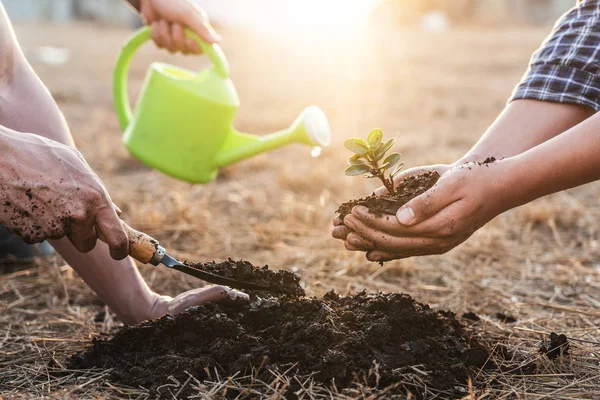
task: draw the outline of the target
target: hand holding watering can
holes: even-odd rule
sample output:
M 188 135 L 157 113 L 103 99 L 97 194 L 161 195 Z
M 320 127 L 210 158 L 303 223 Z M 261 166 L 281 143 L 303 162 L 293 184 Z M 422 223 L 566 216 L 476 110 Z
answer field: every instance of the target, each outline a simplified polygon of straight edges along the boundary
M 215 44 L 210 45 L 201 40 L 199 36 L 189 30 L 185 32 L 186 37 L 195 40 L 212 62 L 212 67 L 196 73 L 174 66 L 162 63 L 153 63 L 149 69 L 134 111 L 131 110 L 127 96 L 127 74 L 129 65 L 136 50 L 151 38 L 150 28 L 141 28 L 125 45 L 118 59 L 114 74 L 114 99 L 118 118 L 124 133 L 123 140 L 127 149 L 140 161 L 170 176 L 192 183 L 208 183 L 216 177 L 219 168 L 252 156 L 293 142 L 302 143 L 311 146 L 328 146 L 330 142 L 330 129 L 326 116 L 318 107 L 312 106 L 305 109 L 289 128 L 264 136 L 259 136 L 238 132 L 232 125 L 240 104 L 236 90 L 229 76 L 229 65 L 220 47 Z

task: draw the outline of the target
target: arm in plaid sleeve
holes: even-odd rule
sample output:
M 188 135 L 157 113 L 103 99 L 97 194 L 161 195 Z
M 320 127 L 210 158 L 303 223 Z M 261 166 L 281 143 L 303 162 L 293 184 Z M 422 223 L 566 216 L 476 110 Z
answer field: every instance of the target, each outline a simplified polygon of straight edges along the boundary
M 552 32 L 546 39 L 538 50 L 532 56 L 529 67 L 522 79 L 513 92 L 509 102 L 518 99 L 532 99 L 552 102 L 584 105 L 592 108 L 596 111 L 600 111 L 600 0 L 583 0 L 558 20 Z

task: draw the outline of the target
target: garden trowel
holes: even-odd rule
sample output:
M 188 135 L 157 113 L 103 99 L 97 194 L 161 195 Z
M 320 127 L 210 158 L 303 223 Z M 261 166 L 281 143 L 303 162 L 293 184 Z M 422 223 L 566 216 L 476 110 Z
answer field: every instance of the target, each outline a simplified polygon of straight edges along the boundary
M 249 282 L 244 282 L 214 274 L 184 264 L 173 257 L 167 254 L 165 249 L 161 246 L 157 240 L 146 234 L 136 230 L 123 223 L 123 226 L 129 238 L 129 256 L 144 264 L 151 264 L 155 266 L 161 264 L 169 268 L 174 269 L 187 274 L 211 283 L 228 286 L 232 288 L 238 289 L 257 290 L 275 292 L 281 292 L 281 288 L 265 286 Z M 106 241 L 104 237 L 100 232 L 98 236 L 102 241 Z

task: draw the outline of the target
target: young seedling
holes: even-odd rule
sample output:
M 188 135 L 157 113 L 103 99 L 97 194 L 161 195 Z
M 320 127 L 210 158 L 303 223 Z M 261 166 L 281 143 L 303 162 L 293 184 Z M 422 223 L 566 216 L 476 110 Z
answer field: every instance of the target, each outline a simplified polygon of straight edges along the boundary
M 374 129 L 369 134 L 366 141 L 359 138 L 352 138 L 345 141 L 344 146 L 355 154 L 350 157 L 348 162 L 350 166 L 345 171 L 345 175 L 350 176 L 364 175 L 367 178 L 379 178 L 388 191 L 391 196 L 396 195 L 393 178 L 399 173 L 403 166 L 401 162 L 401 154 L 396 152 L 386 155 L 396 141 L 394 137 L 383 143 L 383 133 L 381 129 Z M 391 170 L 388 177 L 385 176 L 386 172 Z

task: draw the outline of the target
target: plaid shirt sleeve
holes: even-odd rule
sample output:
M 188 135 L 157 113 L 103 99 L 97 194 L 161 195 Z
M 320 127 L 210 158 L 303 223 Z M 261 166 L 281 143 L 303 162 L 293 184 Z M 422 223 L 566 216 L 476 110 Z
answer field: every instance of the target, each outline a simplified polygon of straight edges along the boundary
M 521 81 L 514 90 L 509 102 L 518 99 L 533 99 L 554 102 L 586 105 L 600 112 L 600 0 L 582 0 L 573 8 L 557 21 L 552 32 L 533 55 L 528 68 Z

